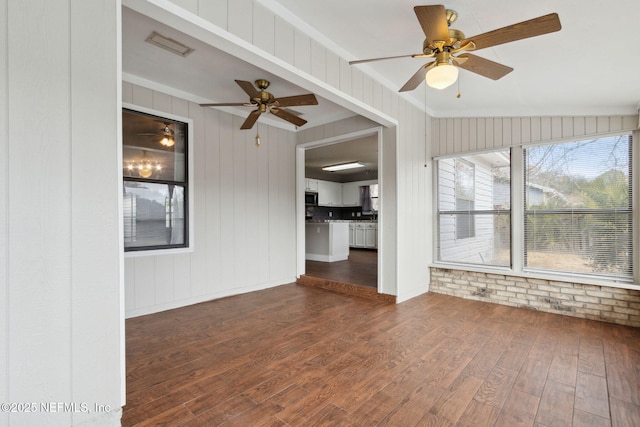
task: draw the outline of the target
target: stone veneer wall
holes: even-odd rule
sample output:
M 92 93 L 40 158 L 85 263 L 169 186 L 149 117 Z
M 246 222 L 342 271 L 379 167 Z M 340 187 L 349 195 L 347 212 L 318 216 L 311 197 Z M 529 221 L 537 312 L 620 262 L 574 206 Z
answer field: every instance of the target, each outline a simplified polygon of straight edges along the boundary
M 517 307 L 523 307 L 553 313 L 631 326 L 640 327 L 640 291 L 585 284 L 537 279 L 506 275 L 485 273 L 451 269 L 431 268 L 431 278 L 430 291 L 464 298 L 490 302 Z

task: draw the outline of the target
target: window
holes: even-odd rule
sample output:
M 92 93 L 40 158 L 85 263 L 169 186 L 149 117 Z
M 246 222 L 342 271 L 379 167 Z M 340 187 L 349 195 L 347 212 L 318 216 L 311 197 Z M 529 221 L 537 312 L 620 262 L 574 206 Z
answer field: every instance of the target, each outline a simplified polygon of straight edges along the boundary
M 124 239 L 125 251 L 136 251 L 158 249 L 184 248 L 189 246 L 187 149 L 188 133 L 187 123 L 151 115 L 123 108 L 123 193 Z
M 437 160 L 437 179 L 438 261 L 499 266 L 511 266 L 510 183 L 510 151 L 499 151 Z
M 524 172 L 525 196 L 524 218 L 525 240 L 524 266 L 529 269 L 628 278 L 632 278 L 632 209 L 631 186 L 631 136 L 624 135 L 583 141 L 531 147 L 524 150 L 525 168 Z

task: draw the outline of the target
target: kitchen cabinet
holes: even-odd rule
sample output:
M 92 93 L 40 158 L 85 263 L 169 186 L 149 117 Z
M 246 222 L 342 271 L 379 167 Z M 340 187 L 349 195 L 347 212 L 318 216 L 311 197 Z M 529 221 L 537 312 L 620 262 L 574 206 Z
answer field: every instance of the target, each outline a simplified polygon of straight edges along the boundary
M 318 180 L 318 205 L 323 206 L 342 206 L 342 184 L 328 181 Z
M 314 179 L 305 178 L 305 191 L 310 192 L 318 192 L 318 180 Z
M 342 202 L 343 206 L 360 206 L 360 200 L 359 187 L 360 185 L 357 181 L 352 183 L 347 183 L 343 184 L 342 189 Z
M 349 246 L 355 248 L 360 248 L 377 249 L 377 223 L 367 222 L 352 222 L 349 227 Z

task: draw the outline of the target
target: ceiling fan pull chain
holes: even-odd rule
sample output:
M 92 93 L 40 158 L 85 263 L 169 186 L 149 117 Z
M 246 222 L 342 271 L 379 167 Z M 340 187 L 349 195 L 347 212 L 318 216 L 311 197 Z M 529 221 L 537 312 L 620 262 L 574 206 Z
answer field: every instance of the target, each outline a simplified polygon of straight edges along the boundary
M 461 97 L 460 88 L 460 82 L 461 78 L 458 78 L 457 83 L 457 91 L 456 98 L 460 99 L 459 98 Z

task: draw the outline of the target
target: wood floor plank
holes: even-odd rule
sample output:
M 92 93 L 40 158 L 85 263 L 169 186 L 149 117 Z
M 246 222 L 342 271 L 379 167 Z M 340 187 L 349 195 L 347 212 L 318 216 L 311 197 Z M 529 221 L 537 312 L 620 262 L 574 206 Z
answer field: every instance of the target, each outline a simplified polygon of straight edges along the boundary
M 464 411 L 475 395 L 482 384 L 483 380 L 479 378 L 460 375 L 454 383 L 443 393 L 430 410 L 431 413 L 444 418 L 452 423 L 456 423 L 462 415 Z
M 575 388 L 568 385 L 552 381 L 547 381 L 539 406 L 535 421 L 540 424 L 545 426 L 560 427 L 571 427 L 572 423 L 573 415 Z
M 568 385 L 574 387 L 576 382 L 577 374 L 578 359 L 577 355 L 572 355 L 561 353 L 556 353 L 550 365 L 548 376 L 549 380 Z
M 486 427 L 493 426 L 497 420 L 500 410 L 494 406 L 489 404 L 478 402 L 477 400 L 473 399 L 469 404 L 458 421 L 457 426 L 462 427 Z
M 573 422 L 572 427 L 611 427 L 611 419 L 607 418 L 600 417 L 590 413 L 575 409 L 574 411 Z
M 583 320 L 429 293 L 396 305 L 292 284 L 127 320 L 127 404 L 123 409 L 122 426 L 161 425 L 212 426 L 221 425 L 304 426 L 327 425 L 365 426 L 380 425 L 463 427 L 518 425 L 561 426 L 640 425 L 640 329 Z
M 603 377 L 606 375 L 605 368 L 604 352 L 601 338 L 592 338 L 590 339 L 585 337 L 580 341 L 578 365 L 578 371 Z
M 509 396 L 505 403 L 503 408 L 496 422 L 495 427 L 514 427 L 518 426 L 523 427 L 533 425 L 537 412 L 540 399 L 537 397 L 518 391 L 513 391 Z
M 496 366 L 481 385 L 474 398 L 476 401 L 492 405 L 500 409 L 509 395 L 518 374 L 518 371 L 508 369 L 498 366 Z
M 536 397 L 540 397 L 543 391 L 550 365 L 550 360 L 527 358 L 515 381 L 514 390 L 520 391 Z
M 575 408 L 604 418 L 609 418 L 610 408 L 609 410 L 608 394 L 606 378 L 582 372 L 578 372 L 576 385 L 575 404 Z
M 640 426 L 640 406 L 635 405 L 615 398 L 611 398 L 610 401 L 611 408 L 612 426 L 617 427 L 635 427 Z

